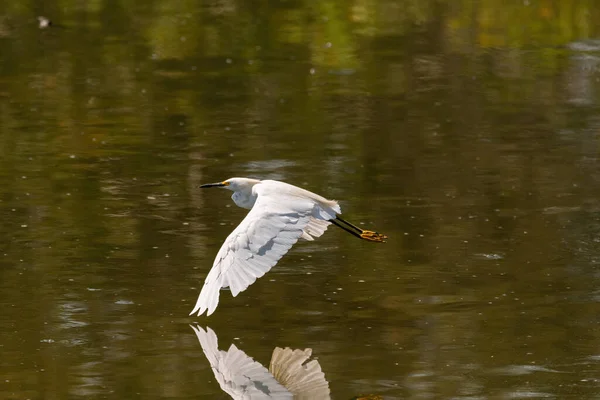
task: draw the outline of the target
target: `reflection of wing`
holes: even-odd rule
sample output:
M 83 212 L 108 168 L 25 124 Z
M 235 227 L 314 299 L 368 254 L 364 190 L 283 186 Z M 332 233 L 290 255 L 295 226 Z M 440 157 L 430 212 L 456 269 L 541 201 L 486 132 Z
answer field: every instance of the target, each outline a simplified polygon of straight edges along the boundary
M 279 260 L 301 237 L 310 240 L 323 234 L 329 224 L 328 220 L 335 218 L 340 211 L 339 205 L 335 202 L 320 198 L 327 203 L 291 195 L 265 186 L 261 183 L 255 186 L 258 197 L 253 207 L 243 220 L 225 240 L 216 257 L 213 266 L 206 279 L 192 314 L 196 312 L 200 315 L 207 310 L 207 315 L 212 314 L 218 305 L 220 288 L 229 287 L 234 297 L 271 269 Z
M 293 399 L 292 394 L 276 381 L 267 369 L 240 350 L 233 343 L 227 352 L 218 350 L 218 340 L 216 335 L 208 326 L 206 332 L 201 328 L 192 326 L 199 340 L 203 350 L 210 364 L 216 379 L 220 385 L 221 389 L 237 400 L 289 399 Z
M 298 350 L 292 350 L 288 348 L 283 349 L 276 347 L 273 352 L 269 370 L 278 382 L 284 385 L 294 396 L 295 400 L 330 400 L 330 391 L 326 379 L 317 360 L 313 360 L 303 365 L 310 357 L 312 349 Z

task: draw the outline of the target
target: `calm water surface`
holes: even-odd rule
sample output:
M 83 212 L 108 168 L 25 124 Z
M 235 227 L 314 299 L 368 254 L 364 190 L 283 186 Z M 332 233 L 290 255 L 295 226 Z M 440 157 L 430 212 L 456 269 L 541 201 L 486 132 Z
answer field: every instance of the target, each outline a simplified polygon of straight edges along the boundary
M 600 14 L 592 1 L 527 1 L 508 5 L 500 1 L 254 1 L 117 1 L 0 2 L 0 399 L 225 399 L 190 324 L 213 329 L 224 351 L 232 344 L 266 366 L 274 347 L 312 348 L 336 400 L 371 393 L 387 399 L 600 399 Z M 333 226 L 319 241 L 300 243 L 268 274 L 234 299 L 225 291 L 215 315 L 188 317 L 221 242 L 245 215 L 222 190 L 200 191 L 198 185 L 233 176 L 281 179 L 340 201 L 346 219 L 388 234 L 388 244 L 361 242 Z M 36 16 L 46 15 L 61 27 L 38 29 Z

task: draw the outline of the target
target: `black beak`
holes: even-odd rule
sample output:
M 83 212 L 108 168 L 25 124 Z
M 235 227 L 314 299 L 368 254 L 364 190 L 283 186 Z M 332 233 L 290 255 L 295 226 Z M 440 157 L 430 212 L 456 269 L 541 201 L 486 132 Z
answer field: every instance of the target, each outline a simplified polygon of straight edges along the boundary
M 214 183 L 204 184 L 198 187 L 202 188 L 219 187 L 223 187 L 228 186 L 225 183 L 221 182 L 217 183 Z

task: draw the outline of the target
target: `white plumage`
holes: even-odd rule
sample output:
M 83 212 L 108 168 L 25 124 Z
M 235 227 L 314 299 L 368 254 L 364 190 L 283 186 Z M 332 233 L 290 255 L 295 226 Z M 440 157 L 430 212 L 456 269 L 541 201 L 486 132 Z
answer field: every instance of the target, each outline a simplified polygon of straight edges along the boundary
M 269 370 L 232 344 L 227 351 L 218 350 L 218 339 L 214 331 L 208 327 L 205 332 L 200 326 L 193 327 L 217 381 L 221 389 L 237 400 L 285 399 L 306 400 L 330 400 L 330 389 L 318 361 L 314 360 L 308 361 L 312 353 L 311 349 L 300 350 L 284 349 L 277 347 L 273 350 Z
M 202 347 L 204 353 L 208 360 L 215 377 L 221 389 L 237 400 L 282 399 L 293 399 L 293 395 L 283 386 L 279 383 L 267 369 L 240 350 L 232 343 L 227 352 L 218 349 L 218 339 L 215 333 L 209 328 L 205 331 L 199 326 L 191 326 L 194 330 Z
M 308 361 L 312 354 L 312 349 L 308 348 L 304 350 L 297 349 L 293 350 L 287 347 L 284 349 L 277 347 L 273 350 L 269 371 L 275 379 L 294 395 L 294 400 L 326 400 L 330 399 L 330 390 L 327 381 L 319 363 L 317 360 Z
M 221 187 L 234 191 L 232 198 L 239 207 L 251 209 L 244 219 L 227 238 L 218 252 L 212 267 L 206 279 L 192 313 L 212 315 L 218 304 L 220 289 L 229 287 L 234 297 L 244 290 L 271 269 L 288 250 L 300 239 L 311 240 L 322 235 L 332 222 L 356 236 L 372 241 L 382 241 L 386 237 L 375 232 L 363 230 L 336 217 L 341 211 L 338 203 L 298 187 L 282 182 L 271 180 L 259 180 L 244 178 L 232 178 L 223 182 L 203 185 L 200 187 Z M 348 225 L 352 228 L 340 225 L 339 221 Z

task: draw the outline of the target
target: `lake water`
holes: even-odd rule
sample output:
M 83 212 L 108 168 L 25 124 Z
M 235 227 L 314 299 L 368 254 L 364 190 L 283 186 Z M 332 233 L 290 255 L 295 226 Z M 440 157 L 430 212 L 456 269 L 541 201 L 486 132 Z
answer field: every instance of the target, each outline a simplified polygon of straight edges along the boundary
M 191 325 L 214 330 L 223 351 L 234 345 L 267 368 L 274 347 L 311 348 L 336 400 L 370 393 L 388 399 L 600 399 L 600 12 L 593 1 L 390 1 L 117 1 L 65 1 L 1 2 L 0 9 L 0 399 L 225 399 Z M 346 220 L 390 236 L 385 245 L 360 241 L 333 226 L 317 241 L 298 243 L 275 268 L 235 298 L 223 291 L 218 309 L 209 317 L 188 316 L 221 243 L 247 212 L 234 206 L 228 191 L 198 189 L 199 185 L 234 176 L 284 180 L 340 202 Z M 55 25 L 41 30 L 36 16 L 50 17 Z

